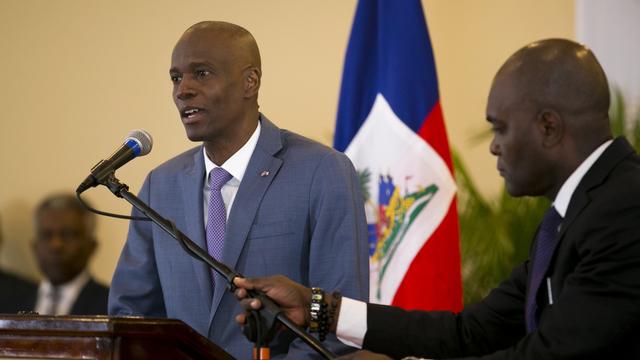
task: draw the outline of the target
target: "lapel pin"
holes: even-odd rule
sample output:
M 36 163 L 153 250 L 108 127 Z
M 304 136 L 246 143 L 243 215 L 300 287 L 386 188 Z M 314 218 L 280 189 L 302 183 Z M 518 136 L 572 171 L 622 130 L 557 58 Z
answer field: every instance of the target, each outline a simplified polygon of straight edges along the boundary
M 269 171 L 265 171 L 267 170 L 263 171 L 262 171 L 260 175 L 261 177 L 265 177 L 269 175 Z

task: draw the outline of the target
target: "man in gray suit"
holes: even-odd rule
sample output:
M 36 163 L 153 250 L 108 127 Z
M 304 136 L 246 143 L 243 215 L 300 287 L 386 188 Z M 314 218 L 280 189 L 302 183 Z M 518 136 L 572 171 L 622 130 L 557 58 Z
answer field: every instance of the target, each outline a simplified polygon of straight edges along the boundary
M 170 73 L 173 84 L 173 97 L 189 139 L 203 144 L 166 162 L 149 173 L 140 193 L 140 198 L 170 220 L 190 238 L 216 258 L 248 277 L 282 274 L 305 284 L 339 289 L 347 296 L 365 300 L 368 295 L 367 229 L 357 175 L 346 156 L 320 144 L 277 127 L 258 111 L 258 92 L 261 80 L 261 66 L 258 48 L 252 35 L 242 27 L 224 22 L 204 22 L 193 25 L 182 36 L 174 48 Z M 210 271 L 203 263 L 188 256 L 176 241 L 150 222 L 133 221 L 113 278 L 109 304 L 110 315 L 136 315 L 179 318 L 238 358 L 251 358 L 252 344 L 245 339 L 233 318 L 241 310 L 233 294 L 226 291 L 224 280 Z M 283 331 L 270 343 L 273 357 L 306 358 L 312 357 L 307 346 Z M 337 353 L 351 350 L 330 336 L 326 344 Z

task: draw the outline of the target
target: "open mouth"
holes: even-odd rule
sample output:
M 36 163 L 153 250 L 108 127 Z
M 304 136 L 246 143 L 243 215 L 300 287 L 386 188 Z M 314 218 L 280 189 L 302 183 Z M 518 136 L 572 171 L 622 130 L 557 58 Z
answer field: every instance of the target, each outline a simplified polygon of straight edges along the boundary
M 201 110 L 202 109 L 190 107 L 181 111 L 181 117 L 188 119 L 194 118 Z

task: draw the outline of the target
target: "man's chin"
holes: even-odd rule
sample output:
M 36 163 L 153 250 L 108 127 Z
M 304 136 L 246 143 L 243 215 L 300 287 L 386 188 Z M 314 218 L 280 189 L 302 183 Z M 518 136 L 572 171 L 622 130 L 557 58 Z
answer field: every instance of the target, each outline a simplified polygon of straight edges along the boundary
M 527 196 L 537 196 L 540 195 L 535 193 L 530 190 L 531 189 L 527 190 L 522 188 L 511 186 L 507 183 L 505 186 L 508 194 L 513 197 L 516 198 Z
M 48 280 L 50 281 L 52 285 L 57 286 L 63 285 L 68 283 L 74 279 L 78 274 L 64 273 L 63 275 L 62 273 L 52 274 L 51 273 L 47 275 Z
M 508 194 L 513 197 L 521 197 L 525 195 L 525 194 L 522 193 L 521 189 L 519 189 L 508 182 L 505 182 L 505 187 Z
M 193 142 L 200 142 L 204 141 L 206 137 L 205 136 L 202 132 L 198 131 L 195 129 L 190 129 L 189 127 L 185 127 L 186 134 L 188 139 Z

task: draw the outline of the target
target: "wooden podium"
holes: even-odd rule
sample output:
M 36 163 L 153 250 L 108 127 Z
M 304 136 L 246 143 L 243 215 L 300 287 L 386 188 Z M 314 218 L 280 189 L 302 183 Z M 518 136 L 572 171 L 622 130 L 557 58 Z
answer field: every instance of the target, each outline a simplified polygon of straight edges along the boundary
M 107 359 L 111 360 L 134 359 L 233 359 L 230 355 L 181 321 L 169 319 L 157 319 L 129 317 L 81 316 L 0 315 L 0 359 L 18 358 L 45 359 Z

